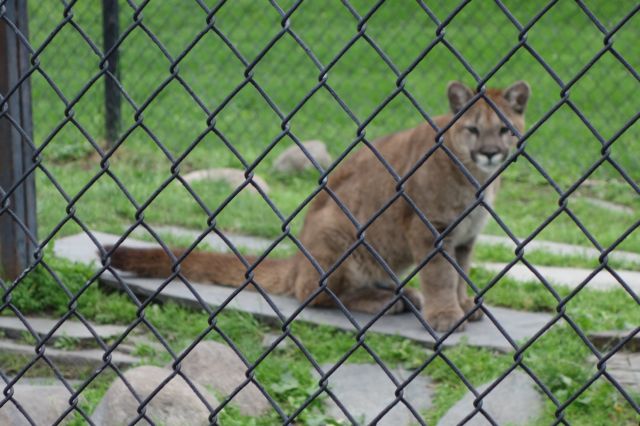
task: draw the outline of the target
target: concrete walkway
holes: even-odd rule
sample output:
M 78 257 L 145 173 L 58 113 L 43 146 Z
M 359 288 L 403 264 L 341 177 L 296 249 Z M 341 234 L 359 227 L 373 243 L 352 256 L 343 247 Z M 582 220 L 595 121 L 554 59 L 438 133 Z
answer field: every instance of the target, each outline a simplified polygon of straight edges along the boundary
M 82 233 L 73 236 L 62 238 L 56 244 L 56 253 L 67 258 L 85 263 L 98 259 L 95 248 L 88 237 Z M 566 286 L 573 288 L 581 284 L 593 271 L 586 268 L 573 268 L 541 266 L 534 265 L 539 273 L 543 275 L 547 281 L 554 285 Z M 596 249 L 566 244 L 543 241 L 533 241 L 527 246 L 529 250 L 541 250 L 560 255 L 576 255 L 597 258 L 599 254 Z M 271 244 L 271 240 L 247 236 L 228 234 L 229 240 L 236 246 L 254 253 L 264 250 Z M 587 289 L 598 290 L 623 289 L 622 285 L 608 271 L 601 271 L 587 283 Z M 538 281 L 537 277 L 524 264 L 518 263 L 508 271 L 507 276 L 518 281 Z M 620 277 L 636 294 L 640 294 L 640 272 L 628 271 L 616 271 Z M 169 233 L 177 236 L 195 239 L 199 236 L 199 232 L 175 227 L 160 227 L 153 228 L 160 233 Z M 515 248 L 513 242 L 507 238 L 484 235 L 480 237 L 480 244 L 501 245 Z M 214 234 L 209 234 L 204 240 L 214 251 L 228 251 L 226 244 Z M 625 252 L 613 252 L 610 257 L 627 261 L 640 263 L 640 254 Z M 497 274 L 506 267 L 506 263 L 485 262 L 474 264 Z M 98 232 L 94 232 L 97 239 L 104 243 L 114 243 L 118 240 L 118 236 Z M 128 238 L 126 245 L 137 247 L 153 247 L 155 244 Z
M 529 338 L 547 323 L 552 318 L 550 314 L 524 312 L 495 307 L 486 307 L 511 337 L 515 341 Z M 489 319 L 485 319 L 469 324 L 464 332 L 454 333 L 445 340 L 444 346 L 456 345 L 463 341 L 470 345 L 493 348 L 502 351 L 512 351 L 512 346 Z M 370 329 L 379 333 L 403 336 L 430 345 L 434 345 L 434 339 L 424 328 L 413 314 L 385 315 L 375 322 Z M 88 263 L 98 260 L 97 251 L 88 236 L 79 234 L 57 240 L 55 246 L 56 254 L 71 260 Z M 268 302 L 258 292 L 242 291 L 233 298 L 226 307 L 250 313 L 279 325 L 281 321 Z M 305 308 L 296 318 L 310 323 L 327 325 L 353 332 L 358 330 L 341 311 L 332 309 Z M 225 303 L 235 289 L 216 285 L 193 283 L 193 288 L 207 304 L 214 307 Z M 180 281 L 173 281 L 158 295 L 158 299 L 171 300 L 197 307 L 201 307 L 195 295 Z M 123 274 L 121 276 L 123 282 L 135 292 L 142 295 L 154 294 L 163 280 L 137 278 Z M 293 298 L 281 296 L 270 296 L 271 300 L 286 319 L 298 309 L 299 303 Z M 117 289 L 121 289 L 121 281 L 106 272 L 101 279 L 104 283 Z M 372 319 L 371 315 L 354 313 L 353 318 L 356 322 L 358 328 L 365 326 Z M 114 243 L 119 237 L 97 232 L 93 235 L 103 244 Z M 127 246 L 148 247 L 154 244 L 133 240 L 126 240 Z

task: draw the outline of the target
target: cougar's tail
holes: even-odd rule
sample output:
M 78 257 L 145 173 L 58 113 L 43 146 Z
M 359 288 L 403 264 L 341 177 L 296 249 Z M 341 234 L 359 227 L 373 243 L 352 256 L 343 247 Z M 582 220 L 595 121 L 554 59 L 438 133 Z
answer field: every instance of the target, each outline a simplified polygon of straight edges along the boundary
M 231 286 L 240 286 L 245 282 L 247 269 L 239 259 L 233 254 L 202 252 L 191 252 L 180 264 L 182 273 L 186 278 L 198 282 L 206 282 Z M 120 246 L 111 256 L 111 266 L 120 270 L 133 272 L 141 277 L 158 278 L 167 278 L 172 272 L 172 261 L 162 248 L 139 249 Z M 264 259 L 254 271 L 254 281 L 267 291 L 276 294 L 284 294 L 289 292 L 290 286 L 287 282 L 287 273 L 291 265 L 291 259 Z M 185 251 L 174 249 L 173 254 L 179 259 Z M 244 256 L 250 264 L 256 261 L 255 257 Z M 106 251 L 111 251 L 112 246 L 105 246 Z M 248 288 L 254 288 L 250 284 Z

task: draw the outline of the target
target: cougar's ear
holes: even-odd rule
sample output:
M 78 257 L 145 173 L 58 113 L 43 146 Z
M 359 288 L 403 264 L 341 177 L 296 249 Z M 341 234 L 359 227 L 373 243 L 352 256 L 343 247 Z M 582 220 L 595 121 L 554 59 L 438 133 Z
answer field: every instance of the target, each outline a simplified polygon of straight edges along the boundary
M 504 97 L 515 112 L 521 115 L 525 110 L 531 91 L 530 86 L 524 81 L 518 81 L 503 91 L 503 95 Z
M 469 101 L 474 95 L 473 91 L 458 81 L 453 82 L 449 83 L 447 90 L 448 97 L 450 105 L 451 111 L 455 114 L 461 110 Z

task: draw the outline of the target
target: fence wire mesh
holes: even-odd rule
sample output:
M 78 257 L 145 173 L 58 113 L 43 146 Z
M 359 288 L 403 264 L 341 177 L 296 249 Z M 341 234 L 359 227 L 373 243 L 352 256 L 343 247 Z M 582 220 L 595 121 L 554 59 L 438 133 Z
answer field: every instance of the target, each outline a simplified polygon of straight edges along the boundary
M 0 218 L 17 226 L 34 253 L 26 270 L 0 281 L 3 292 L 0 314 L 20 319 L 35 352 L 16 367 L 2 367 L 3 393 L 0 407 L 14 406 L 29 425 L 36 421 L 15 396 L 15 387 L 41 364 L 68 390 L 68 406 L 54 421 L 74 420 L 94 424 L 83 398 L 108 371 L 124 382 L 140 404 L 130 425 L 142 420 L 154 424 L 147 407 L 163 387 L 181 377 L 209 411 L 208 423 L 219 424 L 221 414 L 242 390 L 255 384 L 283 424 L 301 423 L 305 411 L 323 396 L 337 405 L 349 423 L 360 423 L 329 386 L 332 377 L 355 353 L 363 352 L 382 369 L 396 389 L 394 399 L 370 417 L 374 425 L 398 405 L 408 408 L 417 424 L 428 423 L 405 395 L 410 384 L 438 360 L 476 397 L 465 421 L 481 418 L 497 424 L 482 402 L 514 370 L 524 371 L 554 408 L 550 424 L 572 424 L 566 413 L 599 380 L 607 380 L 626 409 L 640 415 L 638 397 L 609 372 L 606 364 L 640 331 L 638 324 L 612 348 L 598 349 L 570 313 L 570 307 L 597 274 L 606 270 L 638 309 L 639 297 L 611 263 L 611 254 L 637 238 L 638 213 L 606 224 L 574 208 L 575 194 L 594 186 L 608 190 L 614 199 L 636 199 L 640 193 L 638 73 L 638 5 L 633 2 L 519 2 L 513 1 L 411 2 L 343 0 L 339 2 L 287 1 L 119 1 L 120 32 L 113 50 L 103 50 L 102 1 L 29 2 L 29 34 L 15 12 L 25 7 L 21 1 L 0 0 L 0 34 L 11 34 L 27 53 L 28 62 L 0 94 L 0 124 L 18 133 L 31 155 L 23 172 L 0 186 Z M 476 198 L 454 222 L 441 227 L 420 210 L 403 185 L 435 152 L 446 151 L 443 136 L 452 124 L 438 128 L 433 117 L 447 111 L 443 103 L 447 82 L 459 78 L 478 91 L 470 103 L 486 101 L 505 122 L 506 118 L 487 94 L 487 86 L 504 86 L 515 80 L 527 80 L 533 89 L 525 133 L 515 132 L 519 142 L 511 157 L 487 182 L 478 182 L 460 161 L 452 157 L 476 192 Z M 467 367 L 456 362 L 444 346 L 456 330 L 438 334 L 406 295 L 413 277 L 438 256 L 447 260 L 473 292 L 474 307 L 457 322 L 459 326 L 480 310 L 514 348 L 510 362 L 483 392 L 471 383 Z M 484 302 L 501 280 L 515 265 L 524 265 L 548 292 L 554 316 L 524 342 L 513 339 Z M 475 208 L 489 211 L 493 232 L 507 236 L 517 248 L 501 271 L 484 282 L 474 280 L 442 243 Z M 367 230 L 397 199 L 406 203 L 434 236 L 434 246 L 408 274 L 393 270 L 366 237 Z M 395 287 L 392 300 L 363 324 L 327 286 L 332 272 L 359 249 L 367 252 L 384 270 Z M 396 191 L 370 218 L 357 218 L 331 187 L 328 179 L 356 149 L 370 149 L 395 182 Z M 539 377 L 526 354 L 551 330 L 563 323 L 597 360 L 595 371 L 563 395 Z M 247 269 L 244 281 L 221 306 L 209 306 L 182 271 L 181 264 L 211 233 L 219 236 Z M 400 378 L 368 338 L 370 328 L 400 300 L 436 342 L 407 378 Z M 116 247 L 141 231 L 166 250 L 173 262 L 170 272 L 153 293 L 141 298 L 111 264 L 112 249 L 100 244 L 97 230 L 119 232 Z M 569 292 L 559 291 L 527 256 L 530 242 L 569 227 L 573 241 L 595 248 L 600 253 L 590 275 Z M 284 246 L 309 260 L 319 272 L 318 286 L 292 315 L 284 315 L 254 275 L 258 266 Z M 228 345 L 244 363 L 246 379 L 214 405 L 181 368 L 180 364 L 198 343 L 213 336 Z M 297 235 L 306 208 L 319 195 L 332 199 L 353 224 L 355 240 L 328 268 L 320 265 Z M 294 329 L 301 313 L 320 295 L 334 298 L 337 311 L 352 323 L 354 340 L 330 369 L 323 366 Z M 244 349 L 218 321 L 236 296 L 253 287 L 274 311 L 279 333 L 256 357 L 246 357 Z M 137 395 L 112 355 L 140 327 L 152 334 L 170 359 L 172 372 L 148 395 Z M 170 343 L 165 330 L 148 317 L 164 289 L 174 280 L 181 281 L 207 315 L 207 323 L 184 350 Z M 288 405 L 259 380 L 256 371 L 288 340 L 320 377 L 301 401 Z M 50 355 L 56 331 L 68 320 L 79 321 L 91 332 L 103 355 L 101 366 L 73 381 Z M 107 341 L 92 329 L 96 315 L 81 304 L 105 272 L 113 275 L 135 312 L 122 335 Z M 375 138 L 425 121 L 435 128 L 437 142 L 406 175 L 399 175 L 376 149 Z M 101 260 L 90 278 L 76 283 L 57 269 L 52 250 L 55 239 L 79 231 L 90 237 Z M 538 212 L 529 213 L 512 206 L 518 216 L 531 215 L 524 228 L 485 199 L 485 190 L 501 173 L 525 190 L 544 188 Z M 56 325 L 44 336 L 31 327 L 20 290 L 36 279 L 47 279 L 53 289 L 35 297 L 63 300 L 55 313 Z M 300 147 L 314 167 L 292 182 L 276 173 L 272 192 L 255 178 L 269 173 L 276 154 L 293 145 Z M 212 190 L 209 184 L 185 180 L 185 172 L 214 166 L 241 168 L 245 179 L 235 187 Z M 114 81 L 122 99 L 121 129 L 116 140 L 106 140 L 104 96 L 106 80 Z M 35 176 L 38 199 L 38 233 L 25 223 L 10 200 Z M 181 257 L 171 254 L 166 236 L 151 224 L 176 224 L 200 230 Z M 273 242 L 253 260 L 226 235 L 228 230 L 264 234 Z M 10 101 L 29 83 L 33 94 L 33 133 L 24 127 Z M 313 139 L 327 140 L 335 160 L 323 167 L 301 143 Z M 109 72 L 107 58 L 115 50 L 120 56 L 118 75 Z M 287 185 L 295 186 L 285 197 L 277 192 Z

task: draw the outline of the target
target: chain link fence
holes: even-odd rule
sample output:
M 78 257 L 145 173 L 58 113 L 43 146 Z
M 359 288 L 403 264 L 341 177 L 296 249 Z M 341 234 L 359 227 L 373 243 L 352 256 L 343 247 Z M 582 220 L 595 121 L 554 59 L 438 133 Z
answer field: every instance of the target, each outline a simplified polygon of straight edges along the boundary
M 482 402 L 515 369 L 526 372 L 551 406 L 550 424 L 572 424 L 569 413 L 599 380 L 610 384 L 609 398 L 632 418 L 640 413 L 639 397 L 607 370 L 607 364 L 640 330 L 637 323 L 625 324 L 631 330 L 612 347 L 601 351 L 569 312 L 592 278 L 604 270 L 613 276 L 637 313 L 639 298 L 611 261 L 611 254 L 619 250 L 638 251 L 638 214 L 596 217 L 577 197 L 599 197 L 636 208 L 640 189 L 640 153 L 638 49 L 640 6 L 634 2 L 578 1 L 525 2 L 511 1 L 308 1 L 71 1 L 27 2 L 0 0 L 0 102 L 0 231 L 0 246 L 4 267 L 0 314 L 20 319 L 36 352 L 15 367 L 2 357 L 3 396 L 0 407 L 14 406 L 29 425 L 36 422 L 13 393 L 16 385 L 42 363 L 69 392 L 67 409 L 55 420 L 94 424 L 84 399 L 106 370 L 128 383 L 112 355 L 136 327 L 148 329 L 170 358 L 173 372 L 149 396 L 137 395 L 137 416 L 127 420 L 154 422 L 146 410 L 156 394 L 177 376 L 183 379 L 207 408 L 213 425 L 241 390 L 254 384 L 272 407 L 278 422 L 305 424 L 304 415 L 322 397 L 333 400 L 349 423 L 360 423 L 329 387 L 332 374 L 357 351 L 365 351 L 395 384 L 395 398 L 370 418 L 374 425 L 398 405 L 406 406 L 418 424 L 428 423 L 403 393 L 416 377 L 440 361 L 476 398 L 467 417 L 497 424 Z M 533 92 L 527 111 L 527 130 L 518 134 L 517 149 L 499 173 L 514 188 L 496 208 L 483 200 L 488 183 L 479 183 L 460 161 L 454 160 L 474 188 L 476 199 L 454 222 L 440 229 L 415 204 L 402 184 L 432 155 L 445 149 L 442 136 L 450 126 L 435 128 L 436 143 L 407 176 L 397 175 L 372 143 L 378 137 L 420 124 L 448 111 L 445 95 L 450 80 L 462 80 L 478 91 L 472 100 L 491 104 L 486 87 L 504 87 L 516 80 L 527 80 Z M 297 236 L 307 207 L 318 195 L 332 198 L 353 223 L 357 237 L 337 263 L 363 249 L 379 262 L 395 286 L 393 300 L 364 325 L 336 298 L 337 311 L 354 325 L 354 340 L 330 370 L 322 367 L 294 328 L 300 314 L 319 294 L 335 297 L 326 284 L 337 265 L 319 269 L 318 288 L 291 316 L 282 315 L 253 273 L 278 247 L 318 263 Z M 208 234 L 217 234 L 240 259 L 247 273 L 240 289 L 255 287 L 277 316 L 278 338 L 250 359 L 218 321 L 235 294 L 218 308 L 206 304 L 179 268 L 186 255 L 174 259 L 171 271 L 154 294 L 141 299 L 111 265 L 111 250 L 100 245 L 96 230 L 118 234 L 118 245 L 139 229 L 164 248 L 175 245 L 150 224 L 179 225 L 200 231 L 198 238 L 177 242 L 194 252 Z M 469 371 L 444 349 L 454 332 L 437 333 L 405 295 L 415 275 L 437 255 L 447 259 L 472 291 L 474 306 L 457 325 L 480 310 L 514 348 L 508 363 L 482 393 L 467 378 Z M 116 277 L 134 314 L 122 336 L 108 342 L 91 330 L 103 358 L 101 366 L 73 380 L 49 355 L 56 330 L 66 321 L 80 321 L 89 331 L 100 317 L 82 305 L 105 271 Z M 520 263 L 533 273 L 545 291 L 552 318 L 527 341 L 515 341 L 484 304 L 507 272 Z M 434 246 L 407 276 L 391 269 L 365 236 L 369 227 L 395 200 L 404 200 L 434 235 Z M 442 242 L 477 207 L 489 211 L 491 233 L 506 235 L 517 247 L 501 273 L 479 283 L 445 251 Z M 396 183 L 396 193 L 371 217 L 357 219 L 331 189 L 329 178 L 361 146 L 377 155 Z M 406 380 L 396 377 L 368 336 L 369 330 L 396 301 L 403 301 L 436 342 Z M 213 335 L 233 349 L 246 365 L 246 379 L 217 405 L 210 404 L 179 364 L 199 342 Z M 540 377 L 527 354 L 558 324 L 564 324 L 595 360 L 596 368 L 563 393 Z M 529 242 L 542 237 L 590 246 L 599 252 L 591 274 L 571 291 L 559 292 L 526 256 Z M 163 329 L 148 317 L 168 282 L 180 279 L 199 301 L 208 321 L 184 350 L 174 346 Z M 274 395 L 255 373 L 289 339 L 319 377 L 309 391 L 293 405 Z M 52 248 L 56 239 L 79 232 L 90 236 L 102 263 L 79 283 L 59 271 Z M 315 168 L 292 178 L 272 171 L 276 157 L 287 148 L 315 138 L 325 141 L 334 161 L 325 169 L 310 157 Z M 42 314 L 55 312 L 56 326 L 44 337 L 30 327 L 23 289 L 39 278 L 55 289 L 34 298 L 57 297 L 63 302 L 42 309 Z M 245 180 L 236 187 L 211 188 L 212 184 L 186 181 L 186 172 L 214 167 L 243 169 Z M 252 260 L 225 235 L 229 231 L 271 237 L 272 245 Z M 271 192 L 256 183 L 256 175 L 273 177 Z M 106 36 L 104 23 L 116 13 L 118 24 Z M 108 97 L 120 110 L 106 120 Z M 520 208 L 522 193 L 536 200 Z M 509 210 L 506 197 L 520 193 Z M 109 59 L 118 54 L 117 71 Z

